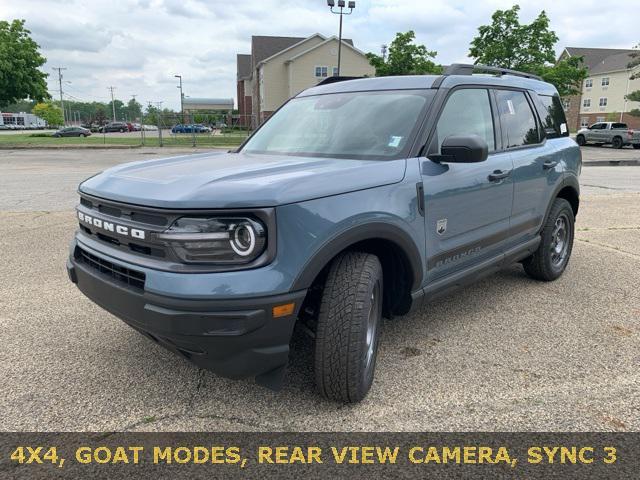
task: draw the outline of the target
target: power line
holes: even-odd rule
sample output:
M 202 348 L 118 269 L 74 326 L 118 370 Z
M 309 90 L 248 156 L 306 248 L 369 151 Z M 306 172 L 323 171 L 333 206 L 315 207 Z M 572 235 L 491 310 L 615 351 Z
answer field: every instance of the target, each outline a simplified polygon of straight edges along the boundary
M 58 72 L 59 87 L 60 99 L 60 104 L 63 114 L 63 123 L 67 124 L 66 123 L 66 118 L 63 100 L 63 96 L 62 81 L 63 78 L 62 71 L 68 69 L 65 67 L 54 67 L 51 69 L 59 71 Z

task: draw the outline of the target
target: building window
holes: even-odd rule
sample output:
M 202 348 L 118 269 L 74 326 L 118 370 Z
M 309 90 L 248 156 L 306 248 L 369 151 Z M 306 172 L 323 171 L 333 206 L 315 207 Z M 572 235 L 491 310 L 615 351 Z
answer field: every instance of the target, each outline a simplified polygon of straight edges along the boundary
M 602 107 L 606 107 L 607 105 L 607 98 L 605 97 L 603 97 L 599 99 L 599 106 Z
M 610 79 L 608 78 L 610 77 L 603 77 L 601 80 L 601 85 L 604 87 L 609 86 Z
M 591 99 L 583 99 L 583 107 L 585 108 L 589 108 L 591 105 Z
M 596 122 L 600 123 L 605 121 L 605 117 L 596 117 Z
M 581 122 L 580 124 L 582 128 L 588 127 L 589 126 L 588 117 L 583 117 L 581 118 Z
M 315 77 L 319 78 L 323 78 L 328 76 L 328 67 L 326 66 L 316 66 L 315 69 Z
M 586 79 L 585 82 L 585 87 L 587 88 L 591 88 L 593 85 L 593 79 Z
M 333 67 L 332 71 L 332 73 L 333 71 L 332 76 L 338 76 L 338 69 L 337 67 Z

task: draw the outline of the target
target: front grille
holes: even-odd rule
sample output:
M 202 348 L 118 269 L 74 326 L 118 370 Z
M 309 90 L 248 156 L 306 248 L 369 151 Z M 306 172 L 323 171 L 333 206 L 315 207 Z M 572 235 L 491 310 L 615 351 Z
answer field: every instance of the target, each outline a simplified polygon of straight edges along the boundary
M 125 284 L 132 288 L 140 290 L 144 290 L 145 280 L 146 278 L 144 273 L 135 270 L 120 266 L 94 255 L 79 247 L 76 247 L 75 256 L 76 260 L 120 283 Z

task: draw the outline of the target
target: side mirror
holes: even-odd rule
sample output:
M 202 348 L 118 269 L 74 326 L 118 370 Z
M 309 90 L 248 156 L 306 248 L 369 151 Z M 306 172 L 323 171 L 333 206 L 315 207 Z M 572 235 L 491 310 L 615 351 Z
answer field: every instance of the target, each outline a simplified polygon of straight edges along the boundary
M 486 160 L 488 156 L 488 146 L 485 140 L 477 135 L 452 135 L 445 138 L 441 146 L 441 154 L 433 154 L 428 156 L 429 159 L 436 162 L 451 163 L 473 163 L 482 162 Z

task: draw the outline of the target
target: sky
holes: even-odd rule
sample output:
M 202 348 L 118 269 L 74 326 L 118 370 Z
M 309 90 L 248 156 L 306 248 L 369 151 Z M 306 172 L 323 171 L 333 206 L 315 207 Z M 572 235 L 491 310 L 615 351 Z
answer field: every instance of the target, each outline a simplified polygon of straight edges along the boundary
M 58 99 L 58 77 L 51 67 L 65 67 L 63 88 L 66 98 L 85 101 L 110 101 L 109 87 L 113 85 L 115 97 L 127 102 L 134 94 L 140 103 L 163 101 L 163 106 L 179 110 L 179 92 L 175 75 L 182 74 L 184 92 L 186 96 L 234 98 L 236 89 L 236 53 L 250 53 L 250 35 L 305 36 L 318 32 L 328 36 L 338 34 L 338 16 L 330 13 L 325 0 L 89 0 L 0 0 L 0 20 L 24 19 L 47 60 L 44 70 L 49 74 L 49 92 Z M 560 38 L 555 51 L 560 53 L 565 46 L 615 48 L 631 48 L 640 41 L 637 15 L 624 15 L 625 11 L 637 11 L 639 0 L 618 0 L 609 3 L 593 0 L 542 0 L 517 2 L 513 0 L 356 0 L 356 10 L 344 19 L 343 37 L 354 39 L 354 45 L 362 51 L 379 53 L 381 44 L 390 44 L 396 32 L 414 30 L 418 42 L 437 52 L 436 62 L 443 64 L 467 61 L 469 44 L 480 25 L 490 23 L 492 12 L 520 3 L 520 22 L 531 22 L 544 8 L 551 20 L 551 27 Z

